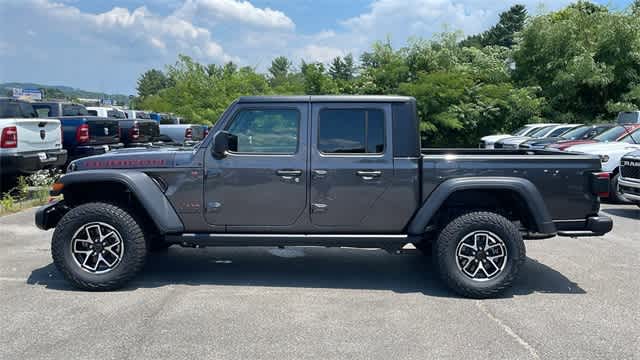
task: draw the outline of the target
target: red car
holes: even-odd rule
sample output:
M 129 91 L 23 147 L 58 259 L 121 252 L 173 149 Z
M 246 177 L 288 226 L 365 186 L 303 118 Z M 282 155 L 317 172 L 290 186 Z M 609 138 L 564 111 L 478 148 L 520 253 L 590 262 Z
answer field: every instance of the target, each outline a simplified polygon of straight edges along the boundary
M 544 148 L 558 150 L 564 150 L 571 146 L 582 144 L 594 143 L 599 142 L 604 142 L 617 141 L 628 134 L 635 130 L 640 128 L 640 124 L 628 124 L 624 125 L 619 125 L 612 128 L 590 139 L 580 140 L 570 140 L 560 141 L 549 145 Z

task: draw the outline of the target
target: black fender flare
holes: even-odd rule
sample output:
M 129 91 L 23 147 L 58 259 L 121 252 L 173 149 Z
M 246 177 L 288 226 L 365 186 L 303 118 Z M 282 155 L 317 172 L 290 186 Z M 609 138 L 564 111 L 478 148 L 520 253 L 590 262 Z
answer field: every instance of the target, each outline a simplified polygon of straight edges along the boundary
M 420 235 L 424 233 L 425 229 L 438 210 L 444 203 L 450 195 L 458 191 L 469 190 L 507 190 L 517 193 L 525 201 L 527 208 L 532 216 L 538 232 L 544 234 L 555 234 L 557 231 L 542 196 L 534 184 L 527 179 L 514 177 L 465 177 L 446 180 L 442 183 L 429 195 L 408 226 L 408 235 Z
M 57 182 L 63 184 L 61 191 L 56 192 L 52 190 L 51 195 L 56 196 L 63 192 L 71 186 L 75 184 L 86 184 L 94 182 L 114 182 L 124 185 L 136 198 L 147 212 L 161 234 L 174 233 L 180 233 L 184 231 L 184 226 L 170 202 L 153 179 L 143 172 L 139 171 L 115 169 L 103 169 L 99 170 L 94 170 L 71 172 L 61 177 Z

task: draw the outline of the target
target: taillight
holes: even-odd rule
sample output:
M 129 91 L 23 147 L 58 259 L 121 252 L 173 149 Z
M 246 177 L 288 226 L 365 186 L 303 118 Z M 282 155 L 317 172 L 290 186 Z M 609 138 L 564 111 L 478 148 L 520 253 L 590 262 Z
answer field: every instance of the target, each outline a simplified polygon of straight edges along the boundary
M 17 128 L 14 126 L 10 126 L 3 129 L 0 138 L 0 148 L 16 148 L 18 140 L 17 133 Z
M 76 130 L 76 141 L 79 143 L 84 143 L 88 142 L 90 138 L 89 133 L 89 128 L 88 124 L 81 124 Z
M 185 130 L 185 136 L 184 134 L 185 139 L 190 140 L 193 138 L 193 130 L 192 128 L 188 128 L 186 129 Z
M 130 138 L 134 140 L 138 140 L 140 136 L 140 131 L 138 123 L 136 121 L 132 127 L 129 131 Z
M 609 197 L 610 181 L 610 173 L 606 172 L 600 172 L 596 173 L 593 173 L 593 190 L 595 194 L 602 198 L 606 198 Z

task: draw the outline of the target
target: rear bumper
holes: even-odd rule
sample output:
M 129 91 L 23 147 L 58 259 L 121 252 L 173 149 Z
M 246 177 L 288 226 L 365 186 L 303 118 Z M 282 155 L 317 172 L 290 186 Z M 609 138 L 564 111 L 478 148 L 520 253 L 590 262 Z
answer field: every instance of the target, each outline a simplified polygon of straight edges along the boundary
M 28 174 L 33 173 L 39 170 L 61 167 L 67 162 L 67 151 L 63 149 L 59 150 L 52 150 L 29 152 L 10 154 L 0 154 L 0 172 L 3 174 Z
M 625 178 L 620 177 L 618 181 L 618 187 L 620 192 L 628 199 L 636 203 L 640 203 L 640 180 L 635 181 Z
M 601 236 L 611 231 L 613 227 L 613 223 L 612 219 L 606 216 L 600 216 L 591 216 L 583 220 L 572 220 L 554 221 L 555 224 L 558 231 L 558 235 L 563 236 Z
M 69 161 L 85 157 L 104 154 L 104 153 L 124 147 L 123 143 L 116 143 L 114 144 L 90 145 L 75 146 L 77 147 L 69 149 Z

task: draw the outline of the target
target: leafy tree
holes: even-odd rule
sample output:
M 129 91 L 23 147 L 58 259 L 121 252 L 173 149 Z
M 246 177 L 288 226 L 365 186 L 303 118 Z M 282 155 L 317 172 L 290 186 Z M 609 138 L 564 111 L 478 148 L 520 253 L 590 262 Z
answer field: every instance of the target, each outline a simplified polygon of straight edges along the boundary
M 328 71 L 331 76 L 333 80 L 337 80 L 348 81 L 352 80 L 355 74 L 355 68 L 353 58 L 354 57 L 350 54 L 343 58 L 339 56 L 333 59 L 330 66 Z
M 137 87 L 138 95 L 142 97 L 158 94 L 157 93 L 161 90 L 169 86 L 169 83 L 167 78 L 163 72 L 155 69 L 152 69 L 147 71 L 141 75 L 137 82 Z
M 272 60 L 271 66 L 268 70 L 271 75 L 272 79 L 285 80 L 289 74 L 290 70 L 291 70 L 292 64 L 289 59 L 283 56 L 279 56 Z
M 502 46 L 511 48 L 515 43 L 515 34 L 521 31 L 524 27 L 527 16 L 526 6 L 517 4 L 513 6 L 508 10 L 499 14 L 499 22 L 488 30 L 480 34 L 471 36 L 461 42 L 461 46 L 472 47 L 497 46 Z

